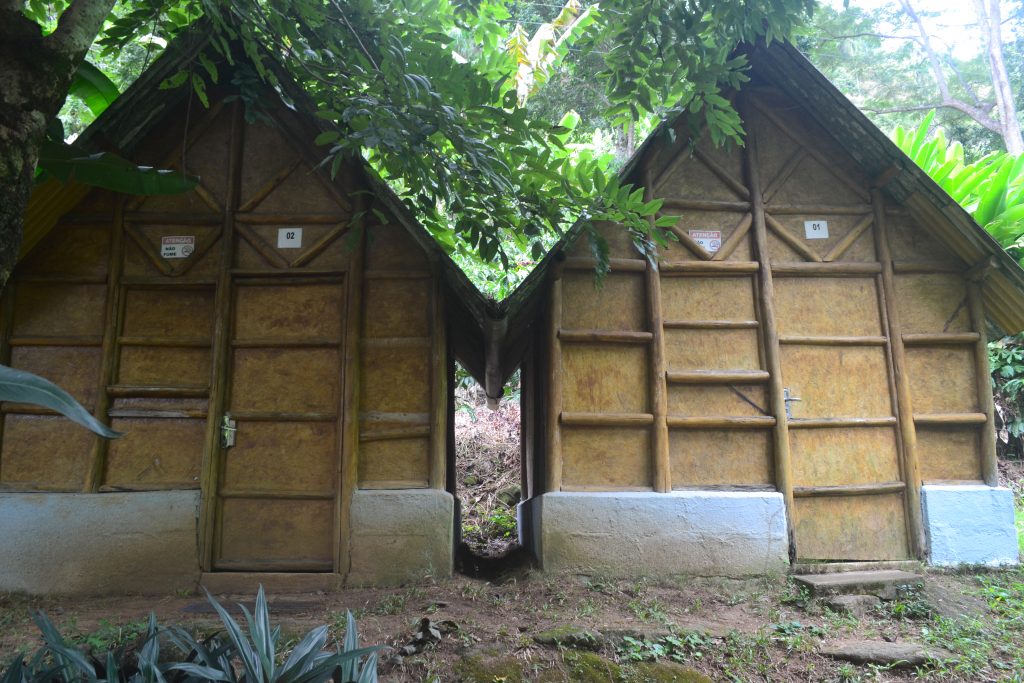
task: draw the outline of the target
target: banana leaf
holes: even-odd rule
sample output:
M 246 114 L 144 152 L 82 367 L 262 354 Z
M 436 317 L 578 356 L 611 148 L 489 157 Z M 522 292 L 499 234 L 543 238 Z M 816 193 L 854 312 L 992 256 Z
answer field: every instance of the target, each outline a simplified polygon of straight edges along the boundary
M 42 173 L 40 180 L 51 176 L 65 183 L 74 180 L 81 183 L 132 195 L 162 195 L 179 194 L 193 189 L 199 182 L 198 177 L 174 171 L 136 165 L 121 157 L 107 152 L 90 153 L 65 143 L 48 140 L 42 143 L 38 165 Z
M 35 374 L 0 365 L 0 401 L 32 404 L 54 410 L 76 423 L 105 438 L 114 439 L 124 435 L 102 424 L 72 397 L 62 389 L 48 380 Z
M 95 65 L 83 60 L 76 71 L 69 89 L 69 94 L 80 98 L 95 116 L 99 116 L 120 94 L 116 85 Z

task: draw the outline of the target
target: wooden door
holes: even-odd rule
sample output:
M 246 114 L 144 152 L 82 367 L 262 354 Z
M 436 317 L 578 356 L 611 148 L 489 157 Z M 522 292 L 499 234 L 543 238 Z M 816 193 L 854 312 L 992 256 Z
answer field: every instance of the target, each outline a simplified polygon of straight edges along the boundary
M 886 325 L 879 296 L 879 275 L 846 273 L 827 276 L 775 276 L 775 292 L 779 337 L 781 374 L 786 392 L 794 500 L 793 519 L 797 557 L 802 560 L 895 560 L 909 557 L 897 418 L 894 407 Z
M 232 293 L 231 342 L 227 396 L 228 415 L 235 421 L 234 446 L 221 448 L 213 567 L 218 570 L 267 571 L 333 571 L 337 555 L 341 449 L 340 442 L 345 295 L 343 277 L 278 276 L 235 280 Z

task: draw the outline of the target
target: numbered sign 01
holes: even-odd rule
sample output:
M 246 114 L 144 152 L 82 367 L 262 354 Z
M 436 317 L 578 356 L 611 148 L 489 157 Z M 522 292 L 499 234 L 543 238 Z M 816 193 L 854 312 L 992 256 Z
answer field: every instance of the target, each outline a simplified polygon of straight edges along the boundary
M 804 222 L 805 236 L 806 239 L 829 239 L 828 222 L 825 220 L 812 220 Z

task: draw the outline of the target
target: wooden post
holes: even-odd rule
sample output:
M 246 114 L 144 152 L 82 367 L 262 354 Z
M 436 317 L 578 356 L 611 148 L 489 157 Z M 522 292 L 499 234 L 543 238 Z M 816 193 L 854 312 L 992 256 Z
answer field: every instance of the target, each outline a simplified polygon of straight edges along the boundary
M 537 394 L 537 384 L 535 374 L 536 363 L 535 354 L 535 336 L 531 334 L 521 366 L 520 402 L 521 406 L 520 436 L 521 478 L 521 500 L 527 500 L 533 497 L 535 489 L 534 477 L 535 467 L 536 410 Z
M 557 492 L 561 489 L 562 477 L 561 431 L 559 422 L 562 405 L 562 374 L 560 348 L 558 333 L 562 318 L 562 288 L 561 269 L 560 265 L 553 270 L 549 305 L 548 328 L 548 357 L 550 366 L 548 370 L 549 392 L 546 417 L 546 440 L 547 492 Z
M 660 273 L 657 267 L 657 253 L 646 266 L 645 277 L 649 329 L 652 335 L 649 350 L 650 409 L 654 417 L 652 428 L 652 460 L 653 487 L 655 492 L 668 492 L 672 490 L 668 429 L 667 424 L 667 393 L 663 318 L 660 281 Z M 645 192 L 645 201 L 652 201 L 653 175 L 649 167 L 644 174 Z
M 204 449 L 200 478 L 201 492 L 199 531 L 201 569 L 208 571 L 212 568 L 217 512 L 217 501 L 221 456 L 221 419 L 227 406 L 230 356 L 232 283 L 230 269 L 233 261 L 235 208 L 239 202 L 244 122 L 240 102 L 232 104 L 227 193 L 223 228 L 220 240 L 222 251 L 216 289 L 212 357 L 212 371 Z
M 763 199 L 763 190 L 758 166 L 757 143 L 753 130 L 750 107 L 743 107 L 741 114 L 748 133 L 745 146 L 744 163 L 750 192 L 756 254 L 759 262 L 758 277 L 758 293 L 761 322 L 763 326 L 764 358 L 770 376 L 768 382 L 771 410 L 776 422 L 773 432 L 773 447 L 776 488 L 784 497 L 790 546 L 789 553 L 791 561 L 796 555 L 794 521 L 794 504 L 790 449 L 779 345 L 779 338 L 774 307 L 774 288 L 770 257 L 768 251 L 768 238 Z
M 445 490 L 446 440 L 447 372 L 447 342 L 445 324 L 441 266 L 438 262 L 433 269 L 434 284 L 432 291 L 431 330 L 432 334 L 431 379 L 432 383 L 431 392 L 431 436 L 429 482 L 431 488 Z
M 890 249 L 884 203 L 880 190 L 872 189 L 872 199 L 876 253 L 882 267 L 881 279 L 896 393 L 897 404 L 894 408 L 898 419 L 903 458 L 902 468 L 906 486 L 907 518 L 909 522 L 912 555 L 923 560 L 926 551 L 921 502 L 921 481 L 910 387 L 907 371 L 904 345 L 896 298 L 893 262 Z
M 988 486 L 998 486 L 998 477 L 994 407 L 989 365 L 984 304 L 981 292 L 981 280 L 985 274 L 984 270 L 967 283 L 968 306 L 972 327 L 979 335 L 975 348 L 974 359 L 979 408 L 986 417 L 985 425 L 981 427 L 981 471 L 983 479 Z
M 102 350 L 101 367 L 98 391 L 93 413 L 97 420 L 109 425 L 108 414 L 111 402 L 109 387 L 115 383 L 118 366 L 118 340 L 124 315 L 122 288 L 120 280 L 123 267 L 124 208 L 126 199 L 120 196 L 116 202 L 111 230 L 111 246 L 108 264 L 106 301 L 107 305 Z M 96 492 L 102 484 L 109 447 L 109 440 L 96 437 L 92 454 L 90 468 L 86 474 L 83 492 Z
M 362 305 L 364 284 L 363 269 L 364 256 L 367 242 L 365 229 L 354 248 L 346 278 L 346 298 L 343 372 L 344 382 L 342 409 L 341 457 L 337 519 L 337 572 L 347 574 L 350 570 L 350 544 L 351 524 L 350 519 L 352 498 L 358 485 L 358 468 L 360 428 L 359 419 L 359 403 L 361 387 L 360 356 L 362 329 Z M 362 212 L 364 199 L 357 194 L 356 211 Z M 365 224 L 365 217 L 360 219 Z

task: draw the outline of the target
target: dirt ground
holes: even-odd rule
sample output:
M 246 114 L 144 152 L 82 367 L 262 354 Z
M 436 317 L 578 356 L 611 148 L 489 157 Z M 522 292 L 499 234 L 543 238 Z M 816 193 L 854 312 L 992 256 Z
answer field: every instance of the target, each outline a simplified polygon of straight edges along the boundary
M 357 616 L 361 643 L 390 646 L 381 656 L 380 677 L 386 681 L 483 681 L 493 683 L 540 680 L 687 680 L 659 674 L 637 678 L 622 674 L 645 659 L 676 660 L 714 680 L 751 681 L 959 680 L 966 681 L 1024 680 L 1024 573 L 1018 571 L 975 574 L 928 573 L 923 591 L 888 602 L 860 618 L 827 610 L 784 577 L 737 579 L 679 577 L 676 581 L 611 580 L 598 577 L 527 572 L 500 585 L 460 577 L 405 588 L 344 590 L 333 594 L 269 595 L 272 620 L 282 625 L 284 650 L 311 627 L 327 623 L 336 638 L 343 634 L 346 608 Z M 0 661 L 8 663 L 17 651 L 33 650 L 41 644 L 30 616 L 31 610 L 43 609 L 67 637 L 82 646 L 100 649 L 132 640 L 152 609 L 161 625 L 181 624 L 203 633 L 218 629 L 218 622 L 203 596 L 71 598 L 0 595 Z M 929 643 L 950 649 L 958 659 L 917 670 L 853 665 L 828 659 L 816 652 L 820 644 L 848 638 Z M 440 631 L 441 639 L 408 656 L 395 656 L 411 640 L 424 617 Z M 562 645 L 537 643 L 536 637 L 552 631 Z M 253 596 L 220 596 L 222 602 L 251 601 Z M 594 675 L 593 661 L 611 666 Z M 593 640 L 578 637 L 581 630 L 595 632 Z

